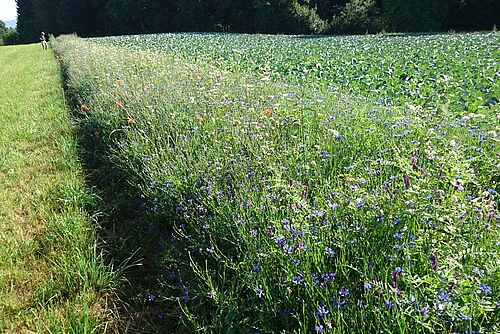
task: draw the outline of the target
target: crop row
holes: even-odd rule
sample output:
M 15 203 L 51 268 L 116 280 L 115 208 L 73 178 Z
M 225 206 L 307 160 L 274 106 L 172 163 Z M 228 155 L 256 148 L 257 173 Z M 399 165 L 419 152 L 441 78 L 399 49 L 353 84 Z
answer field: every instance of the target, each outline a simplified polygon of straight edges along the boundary
M 480 107 L 497 103 L 500 96 L 500 73 L 497 68 L 500 57 L 500 33 L 484 34 L 459 34 L 408 36 L 358 36 L 326 37 L 214 34 L 169 34 L 109 37 L 93 40 L 101 44 L 144 50 L 150 50 L 191 60 L 207 62 L 222 69 L 253 74 L 257 77 L 329 86 L 334 90 L 353 93 L 383 103 L 410 103 L 434 109 L 445 109 L 449 108 L 474 112 Z

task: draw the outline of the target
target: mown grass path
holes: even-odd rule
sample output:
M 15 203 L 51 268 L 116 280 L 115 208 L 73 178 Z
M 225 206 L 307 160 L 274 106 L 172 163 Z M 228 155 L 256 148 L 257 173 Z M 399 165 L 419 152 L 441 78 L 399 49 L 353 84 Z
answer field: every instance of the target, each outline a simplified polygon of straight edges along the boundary
M 63 332 L 88 333 L 104 328 L 102 320 L 105 316 L 104 296 L 113 279 L 96 250 L 91 218 L 85 210 L 93 198 L 85 187 L 81 168 L 77 160 L 75 140 L 65 104 L 59 67 L 51 51 L 43 51 L 39 45 L 0 47 L 0 319 L 0 333 L 59 333 Z

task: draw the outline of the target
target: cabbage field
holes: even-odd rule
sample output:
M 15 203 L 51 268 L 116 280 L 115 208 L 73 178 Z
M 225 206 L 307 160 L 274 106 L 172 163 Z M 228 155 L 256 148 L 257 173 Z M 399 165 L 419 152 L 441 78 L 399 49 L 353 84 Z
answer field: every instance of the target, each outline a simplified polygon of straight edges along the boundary
M 158 323 L 169 314 L 177 315 L 168 332 L 245 333 L 494 333 L 500 332 L 500 215 L 498 206 L 500 186 L 500 33 L 458 34 L 407 36 L 396 35 L 328 37 L 213 34 L 167 34 L 83 39 L 64 35 L 51 42 L 63 68 L 67 93 L 96 161 L 110 161 L 126 178 L 129 186 L 141 200 L 141 220 L 145 233 L 156 235 L 160 271 L 156 291 L 144 291 L 144 298 L 158 307 Z

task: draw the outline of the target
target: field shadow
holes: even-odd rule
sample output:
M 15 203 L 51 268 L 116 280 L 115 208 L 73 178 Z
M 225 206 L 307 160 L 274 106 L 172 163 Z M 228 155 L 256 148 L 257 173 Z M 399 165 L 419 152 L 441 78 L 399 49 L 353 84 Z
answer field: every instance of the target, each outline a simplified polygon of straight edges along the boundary
M 110 319 L 104 319 L 107 333 L 175 333 L 177 328 L 178 308 L 176 303 L 163 301 L 157 298 L 164 270 L 160 262 L 165 242 L 162 237 L 166 233 L 154 229 L 145 223 L 143 203 L 140 195 L 130 184 L 127 177 L 111 160 L 109 150 L 103 142 L 98 129 L 100 125 L 92 123 L 88 118 L 83 118 L 78 112 L 81 108 L 72 94 L 70 88 L 66 86 L 67 73 L 61 65 L 61 75 L 71 119 L 73 123 L 78 155 L 84 174 L 86 185 L 97 199 L 95 206 L 89 209 L 89 215 L 95 218 L 99 251 L 103 253 L 110 268 L 125 268 L 122 282 L 106 297 L 108 309 L 106 313 L 112 315 Z
M 126 268 L 124 272 L 124 282 L 116 290 L 117 299 L 114 303 L 112 326 L 117 333 L 171 333 L 175 331 L 176 307 L 170 302 L 162 302 L 157 297 L 163 275 L 163 269 L 160 262 L 165 241 L 161 237 L 165 234 L 144 222 L 144 215 L 143 202 L 140 196 L 129 183 L 126 175 L 116 167 L 108 157 L 109 152 L 101 146 L 101 141 L 95 134 L 94 125 L 81 123 L 76 127 L 79 149 L 79 158 L 83 167 L 86 181 L 88 186 L 99 199 L 96 206 L 93 210 L 93 216 L 97 218 L 97 231 L 99 244 L 106 257 L 108 265 L 115 267 L 120 266 Z

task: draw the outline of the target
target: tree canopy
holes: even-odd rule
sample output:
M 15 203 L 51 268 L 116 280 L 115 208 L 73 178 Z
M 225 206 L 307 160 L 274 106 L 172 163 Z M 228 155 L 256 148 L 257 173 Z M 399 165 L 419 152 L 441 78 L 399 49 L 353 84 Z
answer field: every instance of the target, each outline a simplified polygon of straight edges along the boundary
M 16 29 L 10 28 L 6 26 L 6 23 L 0 20 L 0 46 L 5 45 L 10 45 L 17 44 L 19 40 L 19 35 Z
M 313 34 L 346 34 L 373 33 L 381 31 L 392 32 L 422 32 L 455 30 L 459 31 L 472 30 L 489 30 L 499 23 L 500 2 L 493 0 L 17 0 L 18 12 L 18 30 L 24 42 L 36 41 L 41 30 L 55 35 L 74 32 L 81 36 L 97 36 L 115 34 L 132 34 L 183 31 L 197 31 L 201 32 L 216 31 L 256 33 Z

